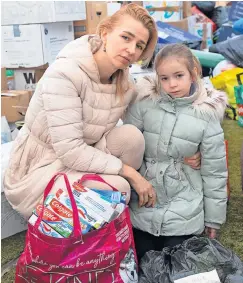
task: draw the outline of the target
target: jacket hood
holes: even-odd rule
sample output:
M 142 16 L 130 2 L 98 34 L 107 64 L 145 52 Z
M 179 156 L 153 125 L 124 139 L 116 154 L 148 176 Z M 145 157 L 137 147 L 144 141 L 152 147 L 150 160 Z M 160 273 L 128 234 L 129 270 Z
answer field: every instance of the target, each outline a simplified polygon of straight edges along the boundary
M 224 117 L 225 110 L 228 102 L 226 93 L 224 92 L 213 89 L 214 90 L 208 90 L 204 87 L 202 79 L 196 83 L 195 89 L 191 96 L 183 98 L 177 98 L 173 99 L 167 94 L 160 90 L 158 82 L 156 75 L 152 76 L 146 76 L 140 79 L 138 79 L 136 88 L 140 98 L 141 97 L 154 100 L 156 102 L 163 102 L 165 103 L 172 100 L 177 104 L 181 105 L 186 104 L 192 103 L 194 109 L 202 115 L 207 114 L 212 114 L 222 121 Z
M 75 61 L 84 72 L 96 83 L 100 83 L 100 76 L 97 63 L 92 55 L 97 52 L 100 48 L 102 46 L 102 42 L 101 38 L 97 35 L 86 35 L 67 44 L 59 53 L 56 58 L 57 60 L 61 58 L 67 58 Z M 122 71 L 125 72 L 125 77 L 128 77 L 128 68 Z M 112 83 L 116 83 L 115 75 Z

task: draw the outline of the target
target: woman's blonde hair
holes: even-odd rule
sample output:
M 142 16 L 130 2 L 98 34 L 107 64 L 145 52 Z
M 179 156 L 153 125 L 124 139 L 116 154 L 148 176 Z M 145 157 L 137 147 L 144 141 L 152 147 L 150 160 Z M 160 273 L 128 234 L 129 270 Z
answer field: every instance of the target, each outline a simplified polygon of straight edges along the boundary
M 149 31 L 149 38 L 146 47 L 141 55 L 139 59 L 147 62 L 151 59 L 157 42 L 157 37 L 158 37 L 156 24 L 153 18 L 149 15 L 148 11 L 141 6 L 136 4 L 132 3 L 122 7 L 122 8 L 112 15 L 108 17 L 101 21 L 97 28 L 96 32 L 100 37 L 104 31 L 112 31 L 115 26 L 119 21 L 122 16 L 128 15 L 135 19 L 143 24 L 145 28 Z M 123 70 L 118 70 L 116 75 L 117 77 L 117 89 L 116 94 L 122 97 L 127 90 L 129 85 L 128 82 L 124 82 L 124 74 Z
M 156 74 L 159 67 L 163 60 L 169 57 L 176 57 L 181 60 L 183 60 L 187 68 L 195 82 L 199 80 L 202 74 L 202 70 L 201 65 L 197 58 L 196 58 L 188 47 L 183 44 L 169 44 L 162 47 L 162 48 L 157 54 L 155 58 L 154 65 L 154 67 L 156 72 Z

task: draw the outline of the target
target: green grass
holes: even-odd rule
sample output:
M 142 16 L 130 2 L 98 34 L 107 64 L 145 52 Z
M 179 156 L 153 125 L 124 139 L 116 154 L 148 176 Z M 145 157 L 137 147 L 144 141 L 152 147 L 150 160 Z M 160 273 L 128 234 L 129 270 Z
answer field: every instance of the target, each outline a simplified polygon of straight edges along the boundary
M 22 252 L 24 248 L 24 244 L 26 231 L 19 233 L 3 240 L 1 242 L 1 265 L 3 265 L 15 258 Z
M 229 170 L 230 192 L 231 192 L 230 199 L 228 207 L 227 220 L 224 226 L 223 225 L 219 239 L 222 244 L 227 247 L 230 248 L 243 260 L 243 197 L 241 183 L 240 156 L 240 152 L 243 141 L 243 128 L 239 127 L 235 121 L 228 120 L 224 120 L 223 126 L 225 134 L 225 139 L 229 140 L 228 141 L 229 153 Z
M 243 128 L 240 128 L 235 121 L 225 120 L 223 126 L 225 133 L 225 137 L 228 141 L 229 147 L 229 168 L 230 186 L 231 194 L 228 207 L 227 222 L 222 227 L 219 239 L 224 246 L 232 249 L 243 261 L 243 217 L 243 195 L 241 190 L 240 155 L 241 146 L 243 142 Z M 24 249 L 24 243 L 25 231 L 9 238 L 2 240 L 1 255 L 2 253 L 2 265 L 6 263 L 10 260 L 18 256 L 18 254 Z M 14 283 L 14 276 L 15 270 L 14 268 L 1 278 L 1 282 L 8 283 Z

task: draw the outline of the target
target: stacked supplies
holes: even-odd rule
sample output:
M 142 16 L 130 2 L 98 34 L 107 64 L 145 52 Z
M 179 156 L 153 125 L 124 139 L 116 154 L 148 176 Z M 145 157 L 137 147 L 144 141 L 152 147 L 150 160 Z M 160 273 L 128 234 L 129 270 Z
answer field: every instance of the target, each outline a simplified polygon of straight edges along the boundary
M 82 233 L 84 235 L 91 231 L 99 229 L 119 216 L 124 210 L 126 206 L 126 193 L 122 193 L 118 191 L 114 191 L 91 189 L 85 187 L 78 181 L 73 183 L 72 187 L 72 191 L 78 210 Z M 67 238 L 73 233 L 73 213 L 70 199 L 67 193 L 62 189 L 58 189 L 55 194 L 49 194 L 44 203 L 44 212 L 43 217 L 38 229 L 44 234 L 56 238 Z M 30 224 L 35 225 L 36 222 L 43 208 L 43 204 L 38 204 L 33 213 L 29 219 Z

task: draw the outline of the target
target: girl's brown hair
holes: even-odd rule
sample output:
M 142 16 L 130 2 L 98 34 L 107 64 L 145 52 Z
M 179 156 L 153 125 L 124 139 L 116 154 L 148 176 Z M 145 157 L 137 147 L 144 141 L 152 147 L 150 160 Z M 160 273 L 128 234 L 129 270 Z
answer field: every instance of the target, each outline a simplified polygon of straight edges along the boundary
M 157 72 L 158 68 L 164 59 L 168 58 L 169 57 L 176 57 L 179 59 L 183 60 L 187 68 L 195 82 L 197 82 L 200 78 L 202 74 L 202 69 L 200 63 L 197 58 L 196 58 L 188 47 L 182 44 L 168 44 L 163 47 L 157 54 L 155 58 L 154 65 L 154 67 L 157 74 Z
M 122 16 L 128 15 L 135 19 L 143 24 L 145 28 L 149 31 L 149 37 L 147 45 L 140 57 L 139 60 L 144 60 L 142 61 L 148 62 L 152 57 L 157 41 L 157 37 L 158 37 L 156 24 L 152 17 L 149 15 L 148 11 L 141 6 L 136 4 L 132 3 L 124 6 L 119 10 L 111 16 L 108 17 L 101 21 L 97 28 L 96 32 L 100 37 L 104 31 L 108 31 L 108 32 L 112 31 L 116 24 L 118 23 Z M 117 87 L 116 94 L 122 97 L 127 90 L 129 85 L 125 80 L 124 75 L 124 70 L 118 70 L 116 74 L 117 80 Z

